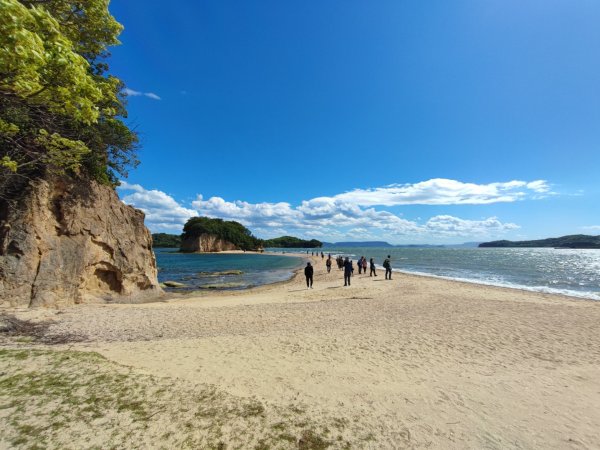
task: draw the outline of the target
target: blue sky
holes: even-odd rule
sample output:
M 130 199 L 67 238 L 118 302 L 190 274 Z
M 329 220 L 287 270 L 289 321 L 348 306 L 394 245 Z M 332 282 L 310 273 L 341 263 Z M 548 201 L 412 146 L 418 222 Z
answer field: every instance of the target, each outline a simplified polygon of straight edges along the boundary
M 128 123 L 140 131 L 143 147 L 140 152 L 141 163 L 119 190 L 122 200 L 147 212 L 146 222 L 152 231 L 177 233 L 190 216 L 203 215 L 241 221 L 261 238 L 289 234 L 328 241 L 381 239 L 394 243 L 451 243 L 497 239 L 528 239 L 579 233 L 600 234 L 598 169 L 600 165 L 600 2 L 593 0 L 362 1 L 160 2 L 112 1 L 110 10 L 125 27 L 120 46 L 112 49 L 111 72 L 125 81 L 129 92 Z

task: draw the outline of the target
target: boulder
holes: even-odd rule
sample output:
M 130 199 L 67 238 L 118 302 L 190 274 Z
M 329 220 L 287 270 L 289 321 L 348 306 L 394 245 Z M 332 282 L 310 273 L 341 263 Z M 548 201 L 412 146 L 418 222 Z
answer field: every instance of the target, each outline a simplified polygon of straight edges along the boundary
M 176 288 L 184 288 L 188 286 L 186 284 L 174 281 L 164 281 L 162 284 L 167 287 Z
M 238 275 L 242 275 L 244 272 L 240 270 L 224 270 L 226 271 L 206 272 L 199 272 L 198 275 L 200 277 L 212 277 L 227 276 Z

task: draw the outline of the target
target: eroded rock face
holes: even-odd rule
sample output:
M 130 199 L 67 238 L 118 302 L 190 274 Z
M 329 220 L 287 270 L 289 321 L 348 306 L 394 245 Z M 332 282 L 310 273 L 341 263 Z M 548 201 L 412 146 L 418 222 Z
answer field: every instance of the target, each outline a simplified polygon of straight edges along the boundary
M 180 249 L 183 252 L 218 252 L 232 250 L 238 250 L 238 247 L 230 242 L 221 239 L 214 235 L 204 234 L 197 237 L 185 238 L 182 241 Z
M 151 234 L 144 224 L 144 213 L 122 203 L 112 188 L 87 180 L 53 179 L 32 181 L 15 205 L 4 203 L 0 206 L 0 303 L 15 306 L 67 306 L 79 303 L 105 301 L 136 302 L 158 297 L 162 292 L 158 284 L 156 263 L 151 247 Z

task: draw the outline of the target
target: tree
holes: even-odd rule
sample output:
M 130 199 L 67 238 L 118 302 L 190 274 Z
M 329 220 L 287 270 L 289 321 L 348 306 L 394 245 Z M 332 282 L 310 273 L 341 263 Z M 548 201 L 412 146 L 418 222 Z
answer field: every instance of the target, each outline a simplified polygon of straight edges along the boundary
M 123 82 L 107 73 L 108 47 L 117 44 L 122 27 L 108 11 L 109 0 L 0 0 L 0 196 L 8 197 L 20 180 L 52 174 L 84 173 L 104 183 L 116 185 L 118 175 L 126 176 L 127 167 L 137 165 L 136 152 L 138 140 L 136 133 L 128 128 L 123 121 L 126 116 Z
M 322 247 L 323 243 L 315 239 L 309 240 L 303 240 L 296 237 L 290 236 L 281 236 L 283 237 L 275 238 L 263 241 L 264 247 L 279 248 L 318 248 Z
M 156 248 L 164 247 L 169 248 L 176 248 L 180 247 L 181 243 L 181 235 L 176 235 L 164 233 L 158 233 L 152 234 L 153 242 L 153 247 Z

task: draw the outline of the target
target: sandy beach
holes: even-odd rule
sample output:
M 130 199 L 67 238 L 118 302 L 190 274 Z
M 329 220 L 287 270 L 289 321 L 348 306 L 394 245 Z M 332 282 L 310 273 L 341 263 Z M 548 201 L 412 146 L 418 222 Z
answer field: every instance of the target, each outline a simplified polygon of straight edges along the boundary
M 4 314 L 46 325 L 45 337 L 73 336 L 71 342 L 51 345 L 20 337 L 2 338 L 3 363 L 0 423 L 7 432 L 0 439 L 0 448 L 28 448 L 19 431 L 27 425 L 41 429 L 38 438 L 47 448 L 107 448 L 310 448 L 563 449 L 600 448 L 600 302 L 395 273 L 394 280 L 355 274 L 350 287 L 343 287 L 342 273 L 335 268 L 327 275 L 323 259 L 312 257 L 315 268 L 314 289 L 307 289 L 301 273 L 288 282 L 244 291 L 215 292 L 138 305 L 84 305 L 62 310 L 4 310 Z M 17 394 L 49 368 L 79 381 L 90 376 L 90 383 L 79 387 L 77 403 L 85 402 L 87 385 L 113 396 L 116 385 L 103 385 L 97 374 L 135 380 L 136 392 L 129 385 L 95 417 L 79 421 L 62 418 L 62 428 L 52 428 L 51 411 L 62 401 L 59 396 L 38 404 L 30 397 L 13 400 Z M 144 413 L 136 417 L 132 409 L 117 407 L 126 395 L 135 395 Z M 77 363 L 79 352 L 93 352 L 94 357 Z M 53 354 L 63 354 L 60 365 Z

